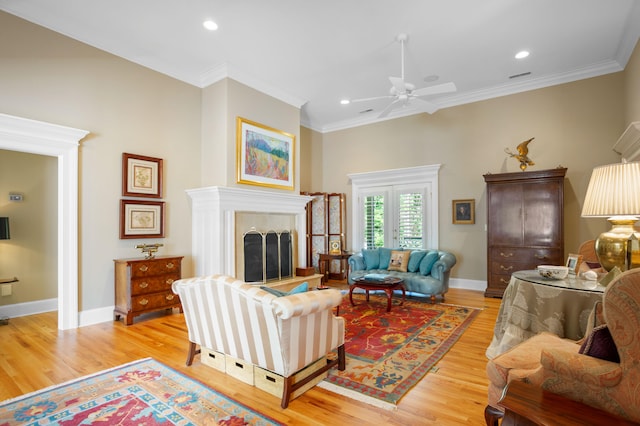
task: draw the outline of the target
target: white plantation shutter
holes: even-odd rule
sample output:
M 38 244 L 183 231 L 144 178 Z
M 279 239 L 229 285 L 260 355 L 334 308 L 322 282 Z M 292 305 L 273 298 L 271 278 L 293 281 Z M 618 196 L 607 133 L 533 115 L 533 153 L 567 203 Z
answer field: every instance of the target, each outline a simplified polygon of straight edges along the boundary
M 363 248 L 372 248 L 384 246 L 384 196 L 380 194 L 376 195 L 371 195 L 363 197 L 363 209 L 364 213 L 363 224 L 364 227 L 363 232 L 364 239 L 363 244 Z
M 423 221 L 424 215 L 423 200 L 423 193 L 419 192 L 398 193 L 397 220 L 398 218 L 397 231 L 398 246 L 410 249 L 419 249 L 423 248 Z

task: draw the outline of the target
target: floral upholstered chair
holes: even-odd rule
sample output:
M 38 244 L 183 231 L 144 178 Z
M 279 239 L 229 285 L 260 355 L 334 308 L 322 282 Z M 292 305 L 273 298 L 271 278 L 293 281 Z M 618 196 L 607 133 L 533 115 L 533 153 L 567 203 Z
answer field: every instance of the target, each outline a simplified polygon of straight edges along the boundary
M 593 327 L 582 341 L 576 342 L 560 338 L 549 333 L 541 333 L 489 361 L 487 365 L 487 372 L 489 379 L 489 404 L 485 410 L 486 425 L 497 425 L 502 409 L 498 403 L 504 389 L 511 380 L 523 380 L 549 391 L 634 421 L 640 423 L 640 392 L 638 387 L 640 382 L 640 268 L 622 273 L 611 282 L 605 291 L 601 308 L 597 304 L 592 315 Z

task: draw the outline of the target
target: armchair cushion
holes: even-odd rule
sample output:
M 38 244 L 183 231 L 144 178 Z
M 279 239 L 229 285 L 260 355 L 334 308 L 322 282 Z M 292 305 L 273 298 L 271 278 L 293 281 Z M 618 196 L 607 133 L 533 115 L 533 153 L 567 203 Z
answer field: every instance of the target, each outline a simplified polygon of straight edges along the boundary
M 615 343 L 606 324 L 601 324 L 601 325 L 594 327 L 592 331 L 582 344 L 578 353 L 591 356 L 608 361 L 619 363 L 620 359 Z
M 308 282 L 304 282 L 287 292 L 282 291 L 277 289 L 266 286 L 261 286 L 260 288 L 276 296 L 277 297 L 281 297 L 299 293 L 308 292 Z

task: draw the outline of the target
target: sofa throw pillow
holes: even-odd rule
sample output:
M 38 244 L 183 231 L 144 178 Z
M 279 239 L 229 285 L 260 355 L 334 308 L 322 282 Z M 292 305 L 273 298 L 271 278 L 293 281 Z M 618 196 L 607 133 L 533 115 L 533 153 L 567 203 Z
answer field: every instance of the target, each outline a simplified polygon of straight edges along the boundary
M 278 297 L 281 297 L 299 293 L 303 293 L 308 291 L 308 282 L 304 282 L 299 285 L 287 292 L 286 292 L 269 287 L 265 286 L 261 286 L 260 288 Z
M 620 362 L 619 354 L 614 341 L 606 324 L 604 324 L 594 327 L 591 333 L 583 343 L 580 348 L 579 353 L 605 360 L 618 363 Z
M 379 260 L 380 256 L 379 253 L 379 249 L 363 249 L 362 254 L 364 259 L 365 265 L 366 270 L 378 269 L 379 265 Z
M 388 270 L 393 271 L 407 272 L 407 268 L 411 252 L 410 250 L 404 250 L 400 251 L 394 250 L 391 252 L 391 256 L 388 268 Z
M 381 269 L 388 269 L 391 257 L 391 253 L 393 249 L 389 248 L 380 247 L 378 250 L 379 250 L 379 264 L 378 268 Z
M 427 253 L 426 251 L 422 250 L 415 250 L 411 252 L 409 259 L 408 267 L 407 268 L 408 272 L 417 272 L 419 269 L 420 263 L 424 257 Z
M 434 264 L 439 258 L 438 252 L 434 251 L 429 251 L 424 257 L 420 263 L 419 270 L 421 275 L 429 275 Z

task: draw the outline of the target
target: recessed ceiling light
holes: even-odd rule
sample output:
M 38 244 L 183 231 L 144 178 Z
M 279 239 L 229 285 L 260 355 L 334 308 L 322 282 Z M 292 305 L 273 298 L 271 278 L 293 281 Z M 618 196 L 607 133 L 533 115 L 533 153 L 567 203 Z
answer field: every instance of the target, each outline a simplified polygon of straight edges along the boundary
M 339 102 L 343 105 L 347 105 L 350 104 L 350 100 L 348 99 L 343 99 Z
M 211 31 L 214 31 L 218 29 L 218 25 L 213 21 L 211 20 L 207 20 L 203 22 L 203 26 L 207 29 Z
M 515 56 L 516 59 L 521 59 L 525 58 L 529 56 L 530 52 L 529 52 L 525 50 L 518 52 Z

